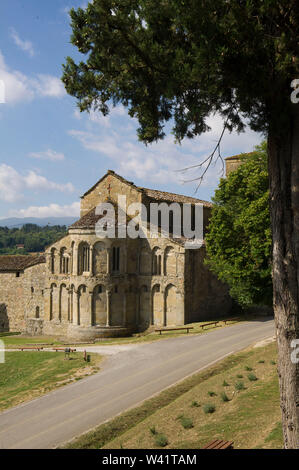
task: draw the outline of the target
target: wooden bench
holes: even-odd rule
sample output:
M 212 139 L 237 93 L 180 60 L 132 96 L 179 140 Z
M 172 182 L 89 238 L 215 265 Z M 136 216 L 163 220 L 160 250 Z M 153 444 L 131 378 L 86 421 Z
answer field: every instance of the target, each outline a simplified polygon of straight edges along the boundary
M 62 348 L 56 347 L 58 348 L 51 348 L 57 352 L 58 351 L 64 351 L 64 353 L 66 349 L 70 350 L 68 351 L 72 353 L 72 352 L 76 352 L 76 349 L 66 348 Z
M 160 336 L 164 330 L 164 332 L 170 331 L 187 330 L 187 333 L 189 333 L 189 330 L 193 329 L 193 327 L 180 327 L 176 328 L 167 328 L 155 329 L 155 332 L 160 332 Z
M 39 350 L 37 351 L 43 350 L 43 347 L 18 347 L 20 348 L 16 348 L 22 351 L 25 350 Z
M 212 322 L 206 323 L 202 325 L 199 325 L 203 330 L 205 326 L 215 325 L 215 326 L 220 322 L 218 321 L 214 321 Z
M 234 442 L 233 441 L 215 440 L 213 441 L 210 442 L 210 443 L 203 447 L 203 449 L 231 449 L 235 448 L 233 446 Z
M 241 319 L 238 317 L 234 317 L 236 318 L 232 318 L 224 320 L 223 321 L 225 324 L 230 321 L 238 321 Z

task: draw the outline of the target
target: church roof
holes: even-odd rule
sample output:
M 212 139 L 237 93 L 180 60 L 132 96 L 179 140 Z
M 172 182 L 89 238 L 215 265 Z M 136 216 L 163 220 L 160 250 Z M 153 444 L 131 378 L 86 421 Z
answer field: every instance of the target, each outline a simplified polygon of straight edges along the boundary
M 85 229 L 94 228 L 99 219 L 103 217 L 103 215 L 96 215 L 96 209 L 94 208 L 91 210 L 86 214 L 70 226 L 69 229 Z
M 46 259 L 44 255 L 0 255 L 0 272 L 22 271 L 25 269 L 38 264 L 45 263 Z
M 140 189 L 150 198 L 159 201 L 171 202 L 184 203 L 191 203 L 195 204 L 198 203 L 202 204 L 207 207 L 211 207 L 214 205 L 210 202 L 206 201 L 196 198 L 189 196 L 182 195 L 163 191 L 150 189 L 146 188 L 138 188 Z
M 188 196 L 157 190 L 137 186 L 132 182 L 130 182 L 123 177 L 111 170 L 107 170 L 109 171 L 89 189 L 81 198 L 83 198 L 96 188 L 95 187 L 109 175 L 112 175 L 126 184 L 132 186 L 136 190 L 143 193 L 148 197 L 157 201 L 173 202 L 184 203 L 194 203 L 192 204 L 198 203 L 202 204 L 206 207 L 212 207 L 213 205 L 211 202 Z

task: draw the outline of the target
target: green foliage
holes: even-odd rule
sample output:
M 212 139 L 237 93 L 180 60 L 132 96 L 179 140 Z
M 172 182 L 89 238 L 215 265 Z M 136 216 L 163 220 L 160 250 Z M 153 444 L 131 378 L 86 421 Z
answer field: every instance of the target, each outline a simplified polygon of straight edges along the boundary
M 245 390 L 245 387 L 243 382 L 241 381 L 237 382 L 235 385 L 235 389 L 238 391 Z
M 252 371 L 253 370 L 252 367 L 246 366 L 245 365 L 245 370 L 248 371 Z
M 223 281 L 229 285 L 231 296 L 244 306 L 256 304 L 272 305 L 271 250 L 272 243 L 271 239 L 267 161 L 266 143 L 262 143 L 252 154 L 244 154 L 244 162 L 238 169 L 230 173 L 226 179 L 222 179 L 213 199 L 214 205 L 209 226 L 209 231 L 206 237 L 207 249 L 207 258 L 206 262 L 212 271 Z
M 26 254 L 32 252 L 42 252 L 45 248 L 53 243 L 67 234 L 67 230 L 66 226 L 47 226 L 43 227 L 33 224 L 26 224 L 19 228 L 14 228 L 10 229 L 6 227 L 0 227 L 0 254 Z M 15 248 L 17 244 L 23 244 L 24 248 L 19 249 Z
M 197 401 L 193 401 L 192 400 L 191 407 L 200 407 L 200 405 Z
M 216 396 L 216 393 L 213 391 L 208 391 L 208 395 L 211 397 Z
M 224 392 L 221 393 L 221 398 L 223 402 L 228 402 L 229 400 L 229 399 L 226 393 Z
M 203 407 L 204 413 L 209 414 L 211 414 L 215 412 L 216 408 L 214 404 L 205 404 Z
M 194 427 L 192 419 L 184 416 L 183 415 L 180 419 L 180 422 L 184 429 L 190 429 Z
M 256 381 L 258 380 L 255 374 L 251 373 L 247 375 L 249 376 L 248 377 L 249 381 Z
M 166 436 L 164 434 L 160 433 L 158 434 L 157 434 L 155 438 L 155 442 L 158 447 L 164 447 L 168 445 L 168 440 Z
M 151 427 L 150 428 L 150 433 L 153 435 L 157 435 L 158 433 L 155 427 L 155 426 Z
M 254 130 L 267 132 L 269 122 L 274 121 L 281 130 L 290 113 L 290 81 L 298 75 L 298 49 L 295 31 L 299 29 L 296 1 L 228 0 L 165 0 L 161 3 L 154 0 L 94 0 L 85 8 L 72 9 L 70 13 L 72 32 L 71 41 L 81 54 L 79 63 L 68 57 L 64 66 L 63 80 L 68 93 L 76 97 L 81 111 L 96 109 L 106 115 L 109 111 L 109 106 L 121 103 L 128 108 L 129 115 L 138 119 L 140 126 L 137 133 L 143 142 L 151 142 L 165 136 L 165 123 L 172 121 L 174 135 L 179 140 L 199 134 L 208 130 L 205 120 L 212 112 L 218 111 L 228 120 L 227 127 L 243 130 L 246 117 Z

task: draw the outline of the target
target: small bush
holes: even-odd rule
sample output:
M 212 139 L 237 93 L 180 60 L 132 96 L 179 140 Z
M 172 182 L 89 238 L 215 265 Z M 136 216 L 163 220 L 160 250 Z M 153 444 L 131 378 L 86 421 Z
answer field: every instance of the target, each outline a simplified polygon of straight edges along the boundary
M 204 405 L 203 409 L 206 414 L 210 414 L 215 412 L 216 408 L 214 404 L 208 404 Z
M 218 395 L 216 393 L 212 391 L 208 391 L 208 395 L 211 397 Z
M 245 370 L 248 371 L 252 371 L 253 369 L 251 367 L 247 366 L 245 366 Z
M 151 427 L 150 428 L 150 433 L 153 435 L 159 434 L 158 433 L 156 429 L 155 426 Z
M 197 401 L 193 401 L 192 400 L 191 407 L 200 407 L 200 405 Z
M 248 374 L 248 379 L 251 381 L 256 381 L 257 379 L 256 375 L 252 373 L 250 374 Z
M 235 385 L 235 389 L 239 391 L 242 390 L 246 389 L 245 388 L 244 383 L 241 381 L 237 382 Z
M 264 363 L 266 362 L 263 360 L 260 360 L 257 362 L 261 364 Z
M 239 374 L 238 373 L 236 377 L 241 379 L 242 377 L 243 379 L 243 375 Z
M 229 383 L 228 383 L 224 380 L 222 385 L 225 387 L 229 386 Z
M 271 360 L 270 363 L 272 365 L 276 365 L 276 362 L 273 360 Z
M 183 416 L 180 420 L 181 424 L 184 428 L 185 429 L 190 429 L 194 427 L 193 422 L 191 418 L 185 417 Z
M 164 434 L 160 433 L 156 435 L 155 442 L 158 447 L 163 447 L 167 446 L 168 442 L 168 440 L 166 436 Z
M 225 392 L 222 392 L 221 394 L 221 398 L 223 402 L 228 402 L 229 400 L 229 399 Z

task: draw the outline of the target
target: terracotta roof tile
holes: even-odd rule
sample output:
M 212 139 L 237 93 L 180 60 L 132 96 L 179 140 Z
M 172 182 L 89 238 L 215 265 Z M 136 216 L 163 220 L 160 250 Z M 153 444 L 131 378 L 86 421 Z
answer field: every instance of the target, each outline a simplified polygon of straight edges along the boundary
M 207 207 L 212 207 L 213 205 L 212 203 L 207 201 L 201 200 L 200 199 L 188 196 L 171 193 L 163 191 L 150 189 L 146 188 L 141 188 L 140 186 L 140 188 L 149 198 L 162 201 L 184 203 L 200 203 Z
M 22 271 L 25 269 L 38 264 L 45 263 L 46 261 L 45 255 L 41 255 L 0 255 L 0 272 L 18 271 Z

